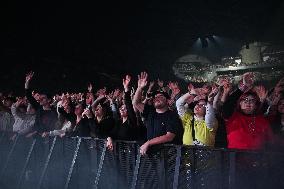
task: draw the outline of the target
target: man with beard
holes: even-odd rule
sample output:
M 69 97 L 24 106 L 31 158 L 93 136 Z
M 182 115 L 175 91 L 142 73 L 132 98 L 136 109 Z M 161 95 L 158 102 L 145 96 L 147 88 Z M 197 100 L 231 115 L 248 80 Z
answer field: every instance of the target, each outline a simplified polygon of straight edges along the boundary
M 149 147 L 154 145 L 166 143 L 182 144 L 183 127 L 178 115 L 176 112 L 169 110 L 168 104 L 169 96 L 166 92 L 162 91 L 157 91 L 152 94 L 152 99 L 153 101 L 152 105 L 142 103 L 142 92 L 143 88 L 147 85 L 147 79 L 148 75 L 143 71 L 138 77 L 138 87 L 134 95 L 133 104 L 137 109 L 142 110 L 142 115 L 145 119 L 144 122 L 147 129 L 147 141 L 140 148 L 140 154 L 145 155 Z

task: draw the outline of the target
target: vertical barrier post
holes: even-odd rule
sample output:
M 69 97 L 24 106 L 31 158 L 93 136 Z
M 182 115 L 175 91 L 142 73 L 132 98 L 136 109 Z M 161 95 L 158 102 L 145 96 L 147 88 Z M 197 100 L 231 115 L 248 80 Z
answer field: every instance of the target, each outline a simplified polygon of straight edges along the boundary
M 3 137 L 4 139 L 5 133 L 6 132 L 2 132 L 0 138 L 0 144 L 1 144 Z
M 196 155 L 197 154 L 196 151 L 197 150 L 195 146 L 192 148 L 193 153 L 192 170 L 191 172 L 192 176 L 192 187 L 193 189 L 197 188 L 196 185 L 197 187 L 196 180 L 196 162 L 197 164 Z
M 160 154 L 161 152 L 160 157 L 158 161 L 157 168 L 158 174 L 157 172 L 158 176 L 159 188 L 163 189 L 166 188 L 166 175 L 165 160 L 165 150 L 166 149 L 162 148 Z
M 131 186 L 131 189 L 135 189 L 136 187 L 137 181 L 139 170 L 141 158 L 141 154 L 139 150 L 139 148 L 141 147 L 137 146 L 138 150 L 137 148 L 137 155 L 135 167 L 134 171 L 133 178 Z
M 176 161 L 175 167 L 174 178 L 173 185 L 173 189 L 177 189 L 178 187 L 179 176 L 180 168 L 181 151 L 181 146 L 177 146 L 176 148 L 177 152 Z
M 23 175 L 24 175 L 28 164 L 33 150 L 34 148 L 35 142 L 36 144 L 36 139 L 33 139 L 33 141 L 29 150 L 26 160 L 24 164 L 24 166 L 21 172 L 17 185 L 17 189 L 20 188 L 21 183 L 22 181 Z
M 49 153 L 45 162 L 45 163 L 40 179 L 38 184 L 37 189 L 40 189 L 45 175 L 47 168 L 48 167 L 51 156 L 56 142 L 57 137 L 58 136 L 54 137 L 51 148 L 50 147 Z
M 218 151 L 221 153 L 220 163 L 221 167 L 221 172 L 219 176 L 219 177 L 218 181 L 219 180 L 221 185 L 220 188 L 226 188 L 226 179 L 224 179 L 228 174 L 227 170 L 224 168 L 226 167 L 225 160 L 225 153 L 223 149 L 222 151 Z
M 229 189 L 234 189 L 235 187 L 236 170 L 236 152 L 230 152 L 229 156 L 230 160 L 228 161 L 230 161 L 229 174 Z

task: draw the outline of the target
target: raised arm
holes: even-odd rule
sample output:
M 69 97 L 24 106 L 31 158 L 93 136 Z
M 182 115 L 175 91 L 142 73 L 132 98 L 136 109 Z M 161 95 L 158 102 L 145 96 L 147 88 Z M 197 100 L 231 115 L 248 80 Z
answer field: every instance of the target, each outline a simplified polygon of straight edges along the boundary
M 17 110 L 20 105 L 24 103 L 23 99 L 19 98 L 21 99 L 18 99 L 16 103 L 13 103 L 11 107 L 11 112 L 14 118 L 22 119 L 23 117 L 23 115 L 18 113 L 20 112 L 17 111 Z
M 120 91 L 119 89 L 115 89 L 115 91 L 113 91 L 106 95 L 106 97 L 110 104 L 110 106 L 112 113 L 113 118 L 117 121 L 119 120 L 119 114 L 118 110 L 117 106 L 118 107 L 117 103 L 118 95 L 120 95 Z
M 249 90 L 253 87 L 254 81 L 253 77 L 254 77 L 253 73 L 248 72 L 250 73 L 245 73 L 242 77 L 242 79 L 239 84 L 238 87 L 238 89 L 236 90 L 229 96 L 229 89 L 225 87 L 224 88 L 223 96 L 222 96 L 221 100 L 225 99 L 224 98 L 224 96 L 226 100 L 223 105 L 223 117 L 226 118 L 230 117 L 232 115 L 237 104 L 237 102 L 240 96 L 245 92 Z M 227 97 L 228 95 L 228 98 L 225 97 Z
M 144 104 L 142 102 L 142 92 L 144 87 L 146 87 L 147 83 L 148 74 L 145 72 L 141 72 L 140 76 L 139 74 L 138 77 L 138 86 L 134 95 L 133 99 L 133 103 L 134 107 L 138 109 L 141 112 L 143 112 L 144 108 Z
M 177 111 L 180 117 L 184 115 L 186 111 L 185 105 L 186 101 L 194 102 L 193 101 L 195 96 L 189 92 L 186 93 L 179 98 L 176 102 L 176 105 Z
M 216 125 L 216 122 L 217 120 L 215 116 L 215 111 L 212 104 L 211 103 L 207 103 L 206 107 L 205 122 L 207 127 L 211 129 L 212 128 Z
M 32 95 L 32 92 L 30 88 L 30 83 L 33 77 L 34 73 L 35 72 L 30 71 L 32 72 L 30 72 L 26 75 L 25 84 L 25 91 L 27 99 L 29 102 L 33 107 L 33 108 L 37 109 L 41 106 L 40 105 Z
M 130 93 L 129 85 L 131 80 L 131 76 L 127 75 L 126 74 L 125 80 L 123 77 L 123 83 L 125 95 L 125 104 L 127 111 L 128 116 L 128 120 L 129 120 L 131 124 L 129 125 L 133 126 L 137 126 L 137 121 L 136 116 L 132 103 Z

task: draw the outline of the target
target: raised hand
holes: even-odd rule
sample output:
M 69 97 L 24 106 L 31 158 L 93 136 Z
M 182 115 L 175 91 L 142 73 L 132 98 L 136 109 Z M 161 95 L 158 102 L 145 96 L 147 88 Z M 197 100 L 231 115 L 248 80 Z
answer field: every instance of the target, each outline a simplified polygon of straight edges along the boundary
M 155 83 L 154 81 L 151 81 L 149 85 L 149 89 L 152 89 Z
M 206 99 L 206 95 L 202 94 L 201 94 L 197 96 L 196 96 L 193 101 L 198 102 L 200 100 L 205 100 Z
M 253 87 L 254 81 L 254 74 L 252 72 L 248 72 L 244 74 L 243 73 L 242 80 L 243 84 L 249 89 Z
M 31 71 L 30 72 L 26 74 L 26 77 L 25 82 L 30 82 L 33 77 L 34 73 L 35 72 Z
M 98 97 L 101 97 L 106 95 L 106 87 L 102 88 L 104 89 L 99 89 L 96 93 L 97 98 Z
M 88 88 L 88 92 L 90 92 L 91 93 L 93 89 L 93 87 L 91 83 L 89 83 Z
M 16 106 L 17 107 L 25 103 L 24 102 L 25 99 L 24 99 L 20 97 L 21 98 L 18 98 L 15 104 Z
M 147 83 L 148 83 L 147 78 L 148 78 L 148 74 L 145 72 L 141 72 L 140 76 L 139 74 L 138 77 L 138 88 L 144 89 L 142 88 L 146 87 Z
M 263 85 L 259 85 L 261 86 L 255 86 L 253 90 L 256 94 L 257 92 L 258 97 L 259 97 L 261 102 L 265 102 L 264 101 L 266 98 L 268 94 L 268 92 Z
M 121 92 L 119 89 L 115 89 L 113 93 L 113 98 L 116 99 L 120 97 L 122 93 Z
M 130 75 L 126 75 L 124 79 L 123 77 L 123 86 L 125 91 L 127 92 L 129 89 L 129 85 L 131 80 L 131 76 Z
M 85 116 L 90 119 L 90 118 L 94 117 L 93 116 L 90 109 L 88 108 L 87 108 L 83 111 L 82 116 L 82 117 L 86 117 Z
M 194 89 L 194 86 L 190 83 L 189 83 L 187 88 L 189 92 L 193 89 Z
M 169 82 L 168 86 L 172 92 L 172 96 L 175 96 L 180 93 L 180 89 L 177 82 Z
M 32 70 L 31 73 L 30 71 L 27 75 L 26 73 L 25 84 L 25 89 L 28 89 L 29 87 L 30 81 L 32 80 L 34 73 Z
M 284 85 L 284 77 L 281 79 L 280 79 L 276 86 L 279 86 Z
M 192 94 L 196 94 L 198 96 L 205 95 L 206 93 L 205 89 L 203 88 L 195 88 L 191 89 L 190 93 Z
M 107 148 L 111 151 L 113 150 L 113 143 L 111 138 L 109 137 L 108 136 L 106 143 Z
M 283 90 L 284 92 L 284 78 L 282 78 L 276 85 L 274 89 L 274 92 L 278 94 L 280 94 Z
M 270 97 L 271 103 L 272 106 L 276 106 L 282 97 L 282 95 L 280 94 L 274 93 L 276 94 L 274 94 Z
M 231 83 L 225 83 L 223 86 L 223 91 L 225 94 L 229 94 L 232 88 L 232 87 Z
M 209 102 L 213 102 L 214 98 L 217 94 L 219 91 L 219 90 L 218 86 L 214 85 L 213 84 L 212 89 L 208 96 L 208 100 Z

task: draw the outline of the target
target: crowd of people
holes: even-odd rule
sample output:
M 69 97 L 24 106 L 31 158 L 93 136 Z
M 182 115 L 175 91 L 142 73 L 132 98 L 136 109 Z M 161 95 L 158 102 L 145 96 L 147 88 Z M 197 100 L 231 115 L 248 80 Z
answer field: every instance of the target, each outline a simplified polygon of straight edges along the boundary
M 166 143 L 203 146 L 253 150 L 266 148 L 268 146 L 280 146 L 284 144 L 284 78 L 271 88 L 267 89 L 259 83 L 255 84 L 254 73 L 245 73 L 238 84 L 234 85 L 229 77 L 222 77 L 217 82 L 205 83 L 201 88 L 189 83 L 187 89 L 183 90 L 177 82 L 150 81 L 146 72 L 141 72 L 136 83 L 130 75 L 126 75 L 122 80 L 122 86 L 113 91 L 108 91 L 105 87 L 96 91 L 91 83 L 85 93 L 67 93 L 52 95 L 43 90 L 35 90 L 30 87 L 35 73 L 31 72 L 26 75 L 25 84 L 25 96 L 17 97 L 1 94 L 0 115 L 0 130 L 15 133 L 11 138 L 20 135 L 27 137 L 47 137 L 51 136 L 68 137 L 92 137 L 105 139 L 108 149 L 113 150 L 114 140 L 137 141 L 143 141 L 140 150 L 142 155 L 146 154 L 151 147 Z

